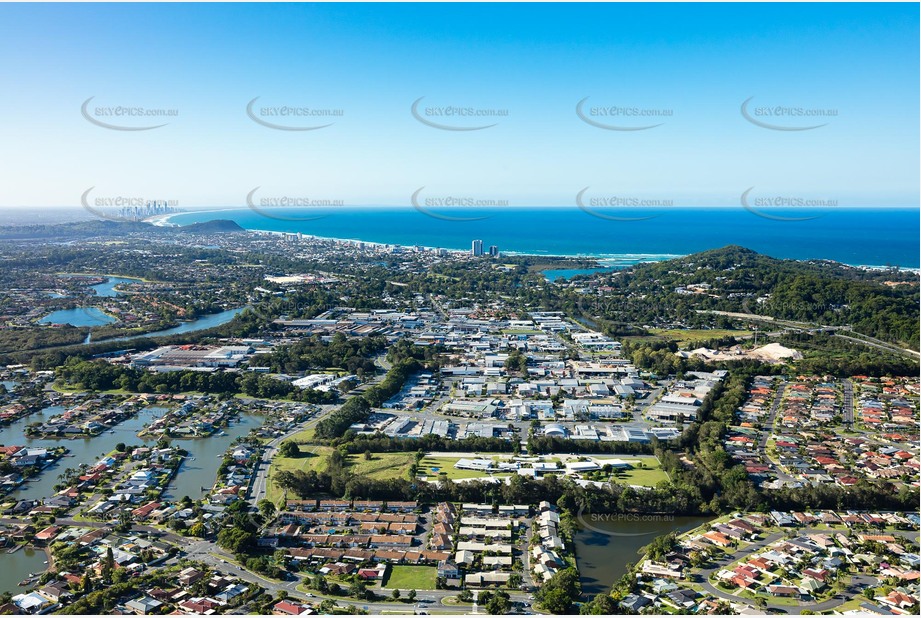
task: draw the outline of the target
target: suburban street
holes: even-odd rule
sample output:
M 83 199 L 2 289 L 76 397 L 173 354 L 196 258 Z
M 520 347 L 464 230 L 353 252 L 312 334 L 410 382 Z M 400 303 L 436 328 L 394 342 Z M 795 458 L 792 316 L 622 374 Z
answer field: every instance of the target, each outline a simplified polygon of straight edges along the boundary
M 843 423 L 848 430 L 853 429 L 854 417 L 853 382 L 849 379 L 845 379 L 843 382 L 843 392 L 842 415 Z
M 765 608 L 787 613 L 792 609 L 796 609 L 798 613 L 805 609 L 815 612 L 827 611 L 844 603 L 864 589 L 871 586 L 876 586 L 880 583 L 877 578 L 867 575 L 858 573 L 851 576 L 851 580 L 845 590 L 846 594 L 839 594 L 832 598 L 818 603 L 801 603 L 794 605 L 767 602 Z M 695 582 L 703 587 L 706 592 L 733 603 L 742 603 L 746 605 L 754 605 L 753 600 L 726 592 L 711 584 L 709 580 L 712 575 L 737 560 L 736 551 L 727 550 L 727 554 L 712 566 L 700 570 L 697 574 L 700 580 Z M 785 532 L 775 532 L 756 542 L 744 547 L 745 556 L 749 556 L 785 536 Z M 814 527 L 797 529 L 797 534 L 804 534 L 828 532 L 827 528 Z M 893 534 L 917 540 L 917 533 L 909 531 L 895 531 Z
M 769 457 L 766 450 L 767 443 L 774 430 L 777 415 L 780 410 L 787 385 L 786 382 L 781 382 L 776 388 L 774 397 L 768 418 L 762 428 L 758 449 L 763 459 L 771 465 L 778 479 L 784 482 L 796 482 L 796 479 L 783 470 L 780 465 Z
M 277 452 L 279 446 L 284 441 L 314 425 L 338 405 L 323 405 L 315 416 L 293 428 L 283 435 L 274 439 L 264 446 L 260 459 L 255 465 L 255 474 L 253 480 L 248 489 L 248 501 L 254 506 L 266 496 L 268 479 L 271 469 L 271 461 Z

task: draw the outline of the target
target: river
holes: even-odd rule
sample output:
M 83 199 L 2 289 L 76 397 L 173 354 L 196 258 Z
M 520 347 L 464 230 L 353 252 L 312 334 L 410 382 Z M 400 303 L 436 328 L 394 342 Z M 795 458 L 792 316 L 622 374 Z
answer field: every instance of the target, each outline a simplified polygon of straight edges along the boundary
M 105 432 L 95 437 L 67 438 L 30 438 L 25 435 L 25 427 L 31 423 L 45 422 L 53 416 L 64 412 L 66 408 L 59 406 L 51 406 L 31 415 L 21 418 L 0 430 L 0 443 L 6 446 L 19 445 L 50 448 L 56 446 L 65 446 L 70 452 L 55 464 L 12 493 L 11 496 L 17 499 L 39 500 L 54 494 L 54 487 L 59 481 L 59 475 L 67 468 L 76 467 L 82 464 L 92 465 L 105 454 L 113 450 L 119 442 L 139 444 L 144 440 L 135 436 L 143 427 L 165 413 L 168 408 L 152 407 L 143 409 L 135 416 L 113 427 L 114 433 Z
M 184 322 L 177 326 L 162 330 L 144 334 L 103 340 L 104 341 L 120 341 L 140 338 L 161 337 L 197 331 L 215 327 L 225 324 L 231 320 L 245 308 L 241 307 L 201 316 L 192 321 Z
M 0 592 L 9 592 L 14 595 L 24 592 L 29 587 L 23 588 L 18 587 L 19 582 L 29 577 L 31 573 L 40 573 L 48 567 L 43 563 L 47 560 L 47 556 L 43 551 L 26 547 L 12 554 L 7 554 L 7 549 L 0 549 L 0 566 Z
M 25 427 L 31 423 L 44 421 L 54 415 L 62 413 L 66 408 L 51 406 L 0 429 L 0 445 L 18 445 L 48 447 L 62 445 L 70 450 L 68 455 L 11 494 L 16 499 L 40 499 L 53 495 L 61 473 L 67 468 L 94 463 L 121 442 L 128 444 L 153 443 L 155 438 L 139 438 L 136 434 L 147 424 L 166 413 L 169 408 L 153 406 L 142 409 L 138 414 L 98 436 L 74 439 L 60 438 L 30 438 L 25 436 Z M 224 430 L 225 434 L 189 440 L 173 440 L 172 444 L 185 449 L 190 453 L 162 496 L 166 499 L 178 499 L 186 495 L 196 500 L 202 496 L 202 487 L 210 488 L 213 484 L 224 453 L 233 441 L 261 424 L 263 420 L 260 415 L 243 413 Z M 18 583 L 31 573 L 45 570 L 46 554 L 25 548 L 10 555 L 0 549 L 0 592 L 7 591 L 17 594 L 27 588 L 18 588 Z
M 102 297 L 117 297 L 120 293 L 114 289 L 116 285 L 126 283 L 136 283 L 143 280 L 135 278 L 113 277 L 108 277 L 106 282 L 90 286 L 90 288 L 94 290 L 97 296 Z
M 216 435 L 202 438 L 175 440 L 173 444 L 182 447 L 190 453 L 181 466 L 177 475 L 170 484 L 163 496 L 165 499 L 178 500 L 185 496 L 196 499 L 203 495 L 202 487 L 211 488 L 215 482 L 217 470 L 230 443 L 238 437 L 247 435 L 250 430 L 259 426 L 263 420 L 261 416 L 242 412 L 224 431 L 228 435 Z
M 104 342 L 111 341 L 126 341 L 140 338 L 161 337 L 198 331 L 216 327 L 225 324 L 245 308 L 241 307 L 210 314 L 203 315 L 193 320 L 181 323 L 177 326 L 144 334 L 127 336 L 100 340 Z M 111 323 L 116 320 L 94 307 L 55 311 L 41 319 L 41 323 L 65 323 L 74 326 L 99 326 Z M 115 290 L 115 285 L 140 282 L 142 279 L 110 276 L 102 283 L 90 286 L 95 292 L 96 296 L 108 298 L 119 296 L 121 293 Z M 92 343 L 91 333 L 85 340 L 85 344 Z
M 709 521 L 710 517 L 676 516 L 582 515 L 582 529 L 575 533 L 576 556 L 584 595 L 588 598 L 608 591 L 626 572 L 628 563 L 636 563 L 641 559 L 637 551 L 647 545 L 655 538 L 673 531 L 685 532 Z
M 166 407 L 152 406 L 142 409 L 137 415 L 94 437 L 70 439 L 66 438 L 30 438 L 25 435 L 25 428 L 29 423 L 44 422 L 52 416 L 62 413 L 66 408 L 58 406 L 51 406 L 39 412 L 20 419 L 0 430 L 0 445 L 19 445 L 43 447 L 64 446 L 70 449 L 68 455 L 11 494 L 13 498 L 39 500 L 54 494 L 54 487 L 59 481 L 59 476 L 65 469 L 94 463 L 107 453 L 112 451 L 120 441 L 129 445 L 155 442 L 154 437 L 140 438 L 136 435 L 143 427 L 167 412 Z M 194 499 L 202 496 L 201 487 L 212 487 L 224 452 L 235 438 L 244 435 L 262 423 L 262 416 L 243 413 L 225 430 L 226 434 L 194 439 L 173 440 L 173 444 L 189 451 L 189 456 L 166 490 L 164 498 L 180 498 L 186 494 Z
M 97 308 L 93 307 L 79 307 L 74 309 L 59 310 L 55 311 L 40 319 L 38 323 L 45 324 L 67 324 L 76 327 L 85 327 L 102 326 L 108 324 L 114 323 L 116 320 Z

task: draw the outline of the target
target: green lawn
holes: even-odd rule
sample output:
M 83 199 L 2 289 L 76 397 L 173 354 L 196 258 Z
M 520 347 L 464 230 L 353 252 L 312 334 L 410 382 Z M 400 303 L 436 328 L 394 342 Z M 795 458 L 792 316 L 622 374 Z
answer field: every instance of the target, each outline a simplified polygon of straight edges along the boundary
M 632 464 L 633 468 L 625 471 L 614 478 L 618 483 L 654 487 L 661 481 L 667 481 L 668 477 L 664 470 L 662 470 L 659 461 L 653 456 L 593 456 L 602 466 L 605 459 L 620 459 L 628 462 Z M 643 467 L 638 466 L 642 462 Z
M 654 487 L 660 482 L 669 480 L 666 474 L 661 468 L 652 469 L 635 469 L 628 470 L 617 478 L 619 482 L 627 484 Z
M 398 453 L 371 453 L 371 460 L 366 460 L 364 454 L 348 455 L 349 472 L 357 476 L 363 476 L 376 479 L 407 478 L 409 468 L 414 460 L 414 453 L 396 452 Z
M 490 476 L 504 477 L 510 475 L 504 474 L 490 475 L 484 472 L 472 470 L 458 470 L 454 466 L 460 458 L 475 459 L 479 458 L 488 459 L 492 459 L 496 454 L 482 454 L 476 455 L 471 453 L 469 456 L 462 457 L 426 456 L 419 465 L 419 474 L 431 477 L 438 477 L 441 472 L 445 472 L 450 479 L 480 478 Z M 439 468 L 437 472 L 432 470 L 432 468 Z M 504 459 L 508 459 L 508 454 L 502 454 L 505 455 Z
M 332 447 L 300 445 L 302 456 L 297 458 L 276 457 L 272 459 L 266 491 L 266 499 L 278 504 L 283 495 L 283 490 L 276 485 L 273 479 L 273 475 L 281 470 L 291 471 L 300 470 L 305 472 L 313 470 L 319 472 L 325 468 L 327 455 L 332 451 Z
M 301 443 L 305 442 L 309 442 L 314 439 L 315 431 L 315 427 L 311 426 L 311 427 L 306 429 L 291 436 L 289 439 L 295 442 Z
M 347 459 L 350 474 L 377 479 L 407 478 L 409 467 L 413 461 L 413 453 L 373 453 L 370 460 L 366 460 L 364 454 L 349 455 Z M 273 475 L 280 471 L 312 471 L 321 472 L 325 469 L 327 456 L 333 451 L 332 447 L 300 444 L 301 457 L 295 458 L 276 457 L 272 460 L 266 498 L 277 504 L 285 492 L 274 483 Z
M 435 590 L 436 575 L 437 571 L 434 567 L 424 566 L 412 566 L 396 565 L 391 567 L 386 578 L 382 583 L 382 587 L 387 588 L 397 588 L 401 590 Z

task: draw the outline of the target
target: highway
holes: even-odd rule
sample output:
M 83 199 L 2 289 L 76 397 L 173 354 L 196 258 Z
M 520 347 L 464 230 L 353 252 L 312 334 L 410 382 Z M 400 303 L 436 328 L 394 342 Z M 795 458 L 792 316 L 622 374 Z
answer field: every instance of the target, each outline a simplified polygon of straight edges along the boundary
M 830 326 L 811 323 L 777 319 L 770 316 L 762 316 L 749 313 L 731 312 L 712 310 L 696 310 L 697 313 L 713 314 L 740 319 L 768 322 L 791 330 L 808 333 L 829 332 L 834 336 L 856 343 L 895 353 L 909 356 L 914 359 L 921 358 L 921 352 L 901 347 L 854 331 L 850 325 Z M 844 335 L 839 331 L 848 331 L 857 336 Z

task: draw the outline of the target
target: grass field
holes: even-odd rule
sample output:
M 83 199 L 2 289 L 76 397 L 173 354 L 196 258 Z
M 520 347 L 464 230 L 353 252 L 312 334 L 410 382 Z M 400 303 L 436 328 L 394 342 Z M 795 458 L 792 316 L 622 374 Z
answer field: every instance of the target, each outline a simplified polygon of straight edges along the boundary
M 414 453 L 396 452 L 398 453 L 373 453 L 370 460 L 366 460 L 364 454 L 348 455 L 349 472 L 357 476 L 363 476 L 376 479 L 407 478 L 409 468 L 414 460 Z
M 695 343 L 710 339 L 731 336 L 744 336 L 752 333 L 745 330 L 721 330 L 717 329 L 709 330 L 699 330 L 691 329 L 687 330 L 671 329 L 649 329 L 649 332 L 664 338 L 677 341 L 680 343 Z
M 300 470 L 306 472 L 312 470 L 319 472 L 325 468 L 327 455 L 332 451 L 332 447 L 318 446 L 309 446 L 301 445 L 302 456 L 298 458 L 292 458 L 276 457 L 272 459 L 270 472 L 266 489 L 266 499 L 277 504 L 283 495 L 283 490 L 276 485 L 273 479 L 274 474 L 282 470 L 291 471 Z
M 349 474 L 377 479 L 406 478 L 413 459 L 413 453 L 373 453 L 370 460 L 366 460 L 363 454 L 348 455 Z M 332 447 L 300 445 L 302 456 L 298 458 L 275 457 L 272 462 L 265 498 L 277 504 L 283 495 L 283 490 L 276 485 L 272 476 L 280 471 L 311 471 L 322 472 L 326 466 L 326 458 L 333 451 Z
M 593 457 L 602 465 L 605 459 L 621 459 L 634 465 L 633 469 L 626 470 L 614 479 L 619 483 L 655 487 L 659 482 L 668 480 L 668 476 L 662 469 L 657 459 L 652 456 L 630 456 L 602 455 Z M 510 473 L 489 474 L 480 471 L 455 469 L 454 465 L 462 457 L 454 456 L 447 456 L 427 455 L 420 464 L 419 475 L 437 478 L 441 472 L 445 472 L 448 478 L 453 480 L 475 478 L 483 478 L 489 476 L 500 478 L 509 477 Z M 509 459 L 508 454 L 487 454 L 468 455 L 467 458 L 501 459 Z M 545 461 L 556 461 L 562 463 L 559 458 L 550 458 Z M 637 466 L 642 461 L 643 467 Z M 438 467 L 438 472 L 432 469 Z
M 659 482 L 668 480 L 666 473 L 660 469 L 635 469 L 628 470 L 615 478 L 619 483 L 652 487 L 655 487 Z
M 427 566 L 413 566 L 397 565 L 391 567 L 386 578 L 382 583 L 382 587 L 387 588 L 397 588 L 401 590 L 434 590 L 436 587 L 436 568 Z
M 311 427 L 306 429 L 291 436 L 289 439 L 295 442 L 301 443 L 302 442 L 309 442 L 313 440 L 315 435 L 315 429 L 312 425 Z
M 483 478 L 490 475 L 484 472 L 472 470 L 460 470 L 453 467 L 461 457 L 430 456 L 425 457 L 420 464 L 419 469 L 419 474 L 431 477 L 437 477 L 441 472 L 445 472 L 449 479 Z M 465 457 L 471 459 L 477 458 L 490 459 L 495 455 L 500 454 L 471 454 Z M 508 474 L 500 474 L 492 476 L 502 477 L 508 476 Z M 504 459 L 508 459 L 508 454 L 502 454 Z M 432 470 L 432 468 L 439 468 L 437 472 Z
M 623 484 L 638 485 L 654 487 L 661 481 L 667 481 L 668 477 L 664 470 L 662 470 L 658 460 L 653 456 L 594 456 L 593 458 L 603 465 L 605 459 L 621 459 L 632 464 L 634 468 L 623 471 L 620 475 L 613 477 L 617 482 Z M 643 467 L 639 467 L 639 462 L 642 462 Z

